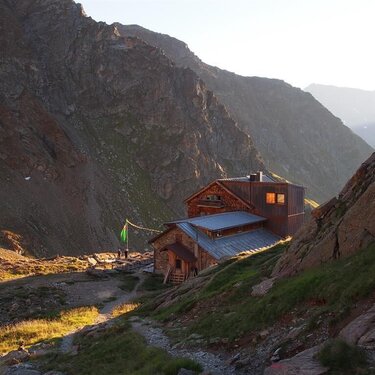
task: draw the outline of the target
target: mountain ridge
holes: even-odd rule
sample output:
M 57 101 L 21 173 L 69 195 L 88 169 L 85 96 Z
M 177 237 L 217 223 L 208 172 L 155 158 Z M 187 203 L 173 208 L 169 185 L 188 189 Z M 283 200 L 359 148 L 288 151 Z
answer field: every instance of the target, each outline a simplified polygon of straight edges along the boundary
M 96 22 L 85 16 L 82 7 L 70 1 L 42 0 L 38 2 L 1 1 L 3 31 L 0 43 L 4 54 L 2 62 L 0 93 L 3 105 L 0 139 L 3 149 L 0 170 L 4 179 L 0 191 L 0 196 L 5 203 L 0 219 L 0 229 L 22 234 L 25 242 L 37 256 L 60 253 L 70 254 L 118 248 L 117 234 L 127 217 L 133 221 L 155 227 L 172 216 L 172 212 L 182 212 L 182 198 L 194 189 L 217 177 L 249 173 L 249 169 L 265 169 L 250 137 L 240 130 L 217 99 L 191 69 L 177 67 L 157 49 L 136 38 L 123 38 L 114 27 Z M 147 237 L 140 233 L 132 239 L 133 246 L 143 246 Z M 18 151 L 13 154 L 8 146 Z
M 365 90 L 346 87 L 339 87 L 331 85 L 312 84 L 307 87 L 304 90 L 311 93 L 314 97 L 324 105 L 335 115 L 342 119 L 346 125 L 350 127 L 353 131 L 364 139 L 367 143 L 375 148 L 375 91 Z
M 115 23 L 120 33 L 139 37 L 150 44 L 159 48 L 179 66 L 188 66 L 197 73 L 222 102 L 243 131 L 252 137 L 269 170 L 294 182 L 308 187 L 310 196 L 317 201 L 323 202 L 338 192 L 353 172 L 357 169 L 361 162 L 371 154 L 372 148 L 365 143 L 309 94 L 280 80 L 256 77 L 245 77 L 205 64 L 191 51 L 185 43 L 167 35 L 154 32 L 137 25 L 126 26 Z

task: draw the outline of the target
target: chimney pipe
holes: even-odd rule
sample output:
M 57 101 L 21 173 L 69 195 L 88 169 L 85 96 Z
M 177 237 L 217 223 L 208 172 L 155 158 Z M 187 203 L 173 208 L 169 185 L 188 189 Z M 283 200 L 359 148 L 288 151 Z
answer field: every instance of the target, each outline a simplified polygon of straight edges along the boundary
M 256 174 L 257 177 L 257 181 L 262 182 L 263 180 L 263 173 L 262 171 L 258 171 Z

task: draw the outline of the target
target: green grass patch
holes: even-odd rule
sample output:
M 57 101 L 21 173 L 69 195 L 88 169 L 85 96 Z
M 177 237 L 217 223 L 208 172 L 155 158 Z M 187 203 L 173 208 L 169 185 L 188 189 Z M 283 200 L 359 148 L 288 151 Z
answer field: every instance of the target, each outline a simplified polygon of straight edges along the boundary
M 163 275 L 155 274 L 150 274 L 145 278 L 139 290 L 142 291 L 150 292 L 163 291 L 171 287 L 171 284 L 163 284 L 164 277 Z
M 98 310 L 93 307 L 82 307 L 61 312 L 60 314 L 49 319 L 46 318 L 42 319 L 27 320 L 11 325 L 0 327 L 0 353 L 5 353 L 18 348 L 21 341 L 26 347 L 42 341 L 60 337 L 69 332 L 84 325 L 92 324 L 98 315 Z
M 119 288 L 127 292 L 129 292 L 133 291 L 139 280 L 139 277 L 134 275 L 130 273 L 121 273 L 117 276 L 121 281 Z
M 171 357 L 166 351 L 158 348 L 147 346 L 145 341 L 142 336 L 132 331 L 128 322 L 124 322 L 120 325 L 117 325 L 109 328 L 100 336 L 93 339 L 89 337 L 83 337 L 79 340 L 80 350 L 77 355 L 73 356 L 65 355 L 60 354 L 47 359 L 45 366 L 45 370 L 57 370 L 74 375 L 89 375 L 93 374 L 98 375 L 114 375 L 118 374 L 149 375 L 159 374 L 174 375 L 178 373 L 179 369 L 184 368 L 193 370 L 199 373 L 202 370 L 200 365 L 189 359 Z
M 366 373 L 365 370 L 368 365 L 366 354 L 358 347 L 349 345 L 344 341 L 335 339 L 325 344 L 317 356 L 318 359 L 322 365 L 330 369 L 329 374 L 350 374 L 352 375 L 357 374 L 362 374 Z
M 175 303 L 153 314 L 154 318 L 161 321 L 172 319 L 191 310 L 196 304 L 215 298 L 219 298 L 224 303 L 222 307 L 224 311 L 220 311 L 218 316 L 216 317 L 215 311 L 211 311 L 210 314 L 198 314 L 202 317 L 194 322 L 198 323 L 206 319 L 202 316 L 207 315 L 207 325 L 213 324 L 216 328 L 216 321 L 222 320 L 222 312 L 231 312 L 225 307 L 228 305 L 235 306 L 235 303 L 242 303 L 244 297 L 248 298 L 251 287 L 264 276 L 268 276 L 277 260 L 284 249 L 286 245 L 277 245 L 272 249 L 261 253 L 233 258 L 219 265 L 211 271 L 212 277 L 208 283 L 198 293 L 190 293 L 182 294 Z M 148 308 L 152 310 L 152 306 L 148 306 Z
M 293 311 L 293 314 L 302 315 L 308 311 L 310 315 L 319 314 L 329 314 L 331 324 L 337 323 L 350 311 L 350 307 L 358 301 L 370 295 L 375 290 L 375 243 L 367 248 L 350 257 L 323 265 L 315 269 L 311 269 L 293 277 L 282 279 L 276 283 L 270 291 L 263 297 L 251 297 L 252 287 L 261 281 L 263 277 L 269 276 L 283 248 L 281 244 L 268 251 L 239 259 L 219 269 L 208 283 L 199 292 L 182 294 L 172 305 L 153 313 L 154 318 L 162 320 L 172 320 L 196 308 L 191 314 L 199 318 L 192 319 L 188 327 L 188 332 L 195 332 L 208 337 L 222 337 L 233 339 L 257 330 L 268 327 L 276 322 L 285 315 Z

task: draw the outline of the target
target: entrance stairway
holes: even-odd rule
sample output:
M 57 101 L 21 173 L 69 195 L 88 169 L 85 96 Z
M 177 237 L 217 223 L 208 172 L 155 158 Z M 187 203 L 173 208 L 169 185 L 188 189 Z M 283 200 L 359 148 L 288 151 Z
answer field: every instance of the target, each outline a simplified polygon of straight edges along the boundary
M 169 277 L 169 282 L 171 282 L 173 284 L 179 284 L 185 281 L 185 276 L 187 275 L 180 273 L 171 273 Z

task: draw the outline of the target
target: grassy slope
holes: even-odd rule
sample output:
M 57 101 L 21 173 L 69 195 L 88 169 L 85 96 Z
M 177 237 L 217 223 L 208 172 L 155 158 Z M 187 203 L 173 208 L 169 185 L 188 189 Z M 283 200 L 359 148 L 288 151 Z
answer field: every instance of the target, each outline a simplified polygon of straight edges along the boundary
M 94 307 L 82 307 L 65 311 L 61 313 L 56 317 L 51 319 L 40 319 L 28 320 L 12 325 L 0 327 L 0 353 L 5 353 L 17 349 L 21 341 L 26 347 L 37 343 L 43 341 L 61 337 L 71 331 L 85 325 L 92 324 L 98 315 L 98 310 Z
M 36 275 L 43 275 L 70 272 L 77 272 L 86 270 L 88 263 L 77 258 L 73 257 L 58 257 L 52 260 L 40 260 L 26 257 L 19 255 L 12 251 L 0 248 L 0 281 L 10 280 L 18 278 Z
M 181 319 L 185 319 L 189 332 L 195 332 L 208 337 L 223 337 L 232 340 L 260 329 L 269 327 L 285 315 L 293 311 L 295 315 L 302 316 L 307 314 L 312 321 L 316 315 L 326 315 L 330 320 L 331 324 L 335 324 L 347 315 L 356 302 L 372 294 L 375 289 L 375 243 L 366 249 L 349 258 L 327 264 L 296 276 L 278 281 L 270 291 L 264 297 L 251 297 L 251 287 L 259 282 L 262 278 L 270 275 L 273 266 L 283 250 L 283 246 L 277 246 L 273 249 L 266 252 L 247 257 L 222 265 L 213 275 L 210 281 L 196 293 L 186 293 L 175 300 L 176 302 L 165 308 L 160 308 L 155 311 L 151 304 L 143 310 L 162 321 Z
M 137 120 L 126 114 L 125 115 L 93 121 L 83 127 L 82 137 L 88 142 L 91 152 L 108 173 L 112 180 L 112 182 L 122 193 L 118 196 L 112 196 L 113 203 L 111 207 L 105 207 L 105 202 L 101 200 L 99 202 L 102 208 L 108 208 L 103 210 L 103 221 L 110 228 L 116 228 L 117 223 L 116 218 L 111 212 L 112 207 L 121 207 L 124 211 L 123 215 L 136 214 L 136 218 L 140 218 L 145 225 L 154 227 L 156 223 L 170 220 L 173 215 L 166 205 L 155 193 L 152 189 L 151 181 L 147 173 L 138 166 L 135 155 L 138 149 L 131 141 L 134 131 L 128 136 L 122 135 L 118 130 L 130 128 L 133 129 L 138 129 L 140 125 Z M 96 146 L 101 144 L 104 144 L 99 150 Z M 148 134 L 140 134 L 144 137 Z M 124 205 L 124 198 L 126 202 Z
M 163 350 L 153 347 L 147 346 L 144 339 L 139 335 L 131 330 L 129 322 L 122 321 L 107 329 L 97 337 L 84 336 L 79 339 L 80 350 L 78 355 L 74 356 L 58 354 L 47 357 L 44 365 L 46 370 L 51 369 L 63 371 L 72 375 L 89 375 L 94 374 L 98 375 L 117 374 L 150 375 L 160 374 L 171 375 L 176 375 L 180 368 L 184 368 L 194 370 L 200 372 L 201 366 L 188 359 L 177 358 L 173 358 Z

